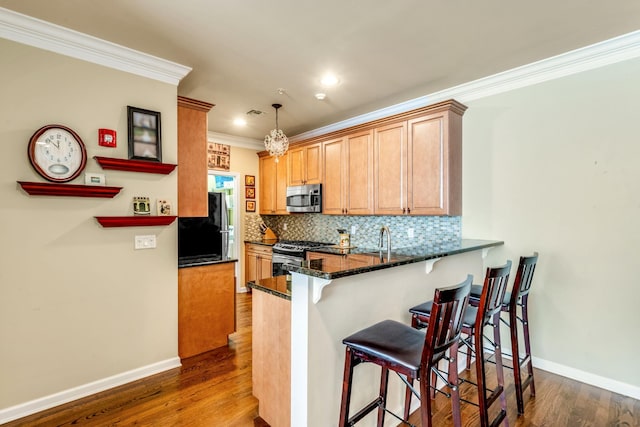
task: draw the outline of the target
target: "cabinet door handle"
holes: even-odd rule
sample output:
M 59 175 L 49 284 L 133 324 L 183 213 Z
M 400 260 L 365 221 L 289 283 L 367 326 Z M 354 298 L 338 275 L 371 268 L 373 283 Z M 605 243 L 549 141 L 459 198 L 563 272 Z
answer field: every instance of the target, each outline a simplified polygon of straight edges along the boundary
M 407 208 L 407 214 L 410 214 L 410 208 Z
M 404 207 L 403 210 L 402 214 L 404 215 L 406 213 L 406 209 Z

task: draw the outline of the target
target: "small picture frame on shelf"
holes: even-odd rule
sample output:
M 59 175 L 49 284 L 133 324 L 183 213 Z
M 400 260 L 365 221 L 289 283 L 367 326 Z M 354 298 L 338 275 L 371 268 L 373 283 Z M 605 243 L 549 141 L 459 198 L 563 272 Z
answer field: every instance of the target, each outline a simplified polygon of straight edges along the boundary
M 134 215 L 150 215 L 150 206 L 149 197 L 139 196 L 133 198 L 133 211 Z
M 129 159 L 135 159 L 162 162 L 161 141 L 161 118 L 159 112 L 128 106 L 127 105 L 128 123 L 128 151 Z
M 168 216 L 172 215 L 171 204 L 167 200 L 163 199 L 158 199 L 157 202 L 157 215 L 160 216 Z
M 248 199 L 255 199 L 255 187 L 246 187 L 245 190 L 245 198 Z
M 85 185 L 101 186 L 105 186 L 106 184 L 106 179 L 104 174 L 92 173 L 87 173 L 89 172 L 85 173 Z
M 256 202 L 252 200 L 247 200 L 246 203 L 246 212 L 255 212 L 256 210 Z
M 251 175 L 245 175 L 245 186 L 250 187 L 256 186 L 255 185 L 255 176 Z

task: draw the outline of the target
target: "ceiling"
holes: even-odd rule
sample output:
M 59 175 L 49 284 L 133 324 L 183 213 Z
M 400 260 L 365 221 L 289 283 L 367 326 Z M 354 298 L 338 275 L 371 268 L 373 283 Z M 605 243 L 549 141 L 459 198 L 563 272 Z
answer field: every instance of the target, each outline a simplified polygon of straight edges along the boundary
M 584 0 L 542 0 L 531 2 L 500 0 L 469 1 L 405 0 L 378 3 L 368 0 L 108 0 L 0 0 L 0 6 L 193 68 L 179 85 L 177 94 L 216 104 L 209 114 L 209 131 L 260 140 L 276 124 L 272 103 L 281 103 L 279 126 L 289 137 L 360 115 L 634 31 L 640 28 L 640 2 L 636 0 L 612 0 L 585 4 Z M 337 87 L 322 89 L 319 79 L 330 70 L 341 79 Z M 239 116 L 247 120 L 246 127 L 237 127 L 231 122 Z M 318 90 L 328 94 L 324 101 L 317 100 L 314 95 Z M 246 115 L 249 110 L 264 111 L 262 115 Z

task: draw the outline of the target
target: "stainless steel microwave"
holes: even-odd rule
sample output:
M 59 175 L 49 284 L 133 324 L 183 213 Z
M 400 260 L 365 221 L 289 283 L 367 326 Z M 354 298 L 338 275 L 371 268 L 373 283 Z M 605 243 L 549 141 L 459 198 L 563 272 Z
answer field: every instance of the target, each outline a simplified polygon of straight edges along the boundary
M 286 196 L 286 206 L 288 212 L 311 213 L 318 213 L 322 211 L 321 192 L 321 184 L 311 184 L 309 185 L 293 186 L 287 187 Z

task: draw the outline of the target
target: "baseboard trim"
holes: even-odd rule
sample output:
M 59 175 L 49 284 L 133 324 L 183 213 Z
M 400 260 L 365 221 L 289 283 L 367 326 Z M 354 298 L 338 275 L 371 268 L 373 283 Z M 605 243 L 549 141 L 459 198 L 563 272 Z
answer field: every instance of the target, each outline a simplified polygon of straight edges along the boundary
M 594 386 L 616 393 L 636 399 L 640 401 L 640 387 L 594 374 L 550 361 L 534 357 L 532 357 L 533 366 L 539 369 Z
M 0 409 L 0 424 L 24 417 L 41 411 L 85 397 L 112 388 L 181 366 L 180 358 L 176 357 L 138 368 L 63 391 L 14 406 L 3 409 Z

